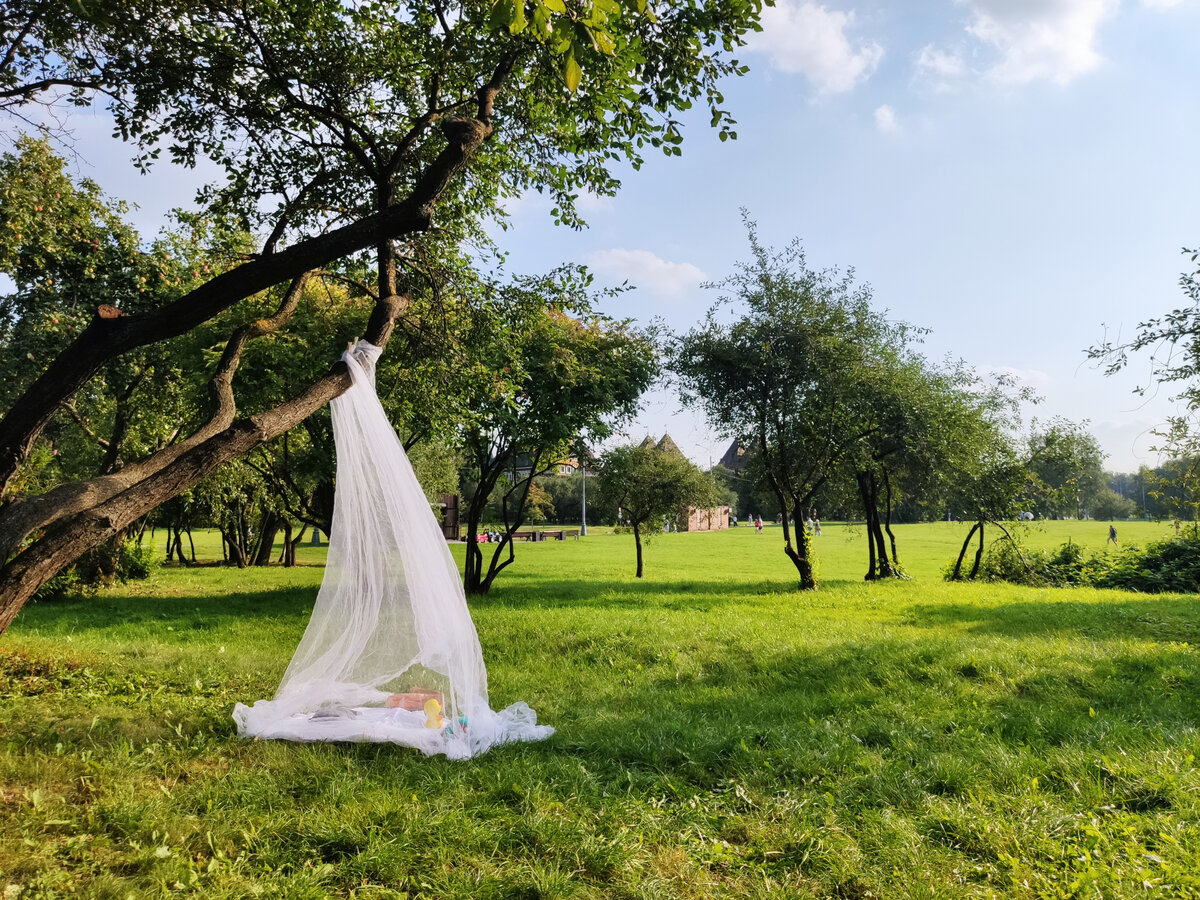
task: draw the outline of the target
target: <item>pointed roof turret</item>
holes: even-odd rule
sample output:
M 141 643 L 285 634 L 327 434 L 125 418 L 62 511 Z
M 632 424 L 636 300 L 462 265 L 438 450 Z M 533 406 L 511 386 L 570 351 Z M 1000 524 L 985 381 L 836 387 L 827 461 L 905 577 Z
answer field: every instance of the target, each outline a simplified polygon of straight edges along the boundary
M 744 469 L 747 464 L 747 458 L 745 454 L 745 449 L 739 440 L 735 439 L 718 463 L 729 471 L 738 472 Z
M 683 457 L 684 455 L 680 449 L 667 432 L 665 433 L 656 446 L 660 452 L 672 454 L 676 456 Z

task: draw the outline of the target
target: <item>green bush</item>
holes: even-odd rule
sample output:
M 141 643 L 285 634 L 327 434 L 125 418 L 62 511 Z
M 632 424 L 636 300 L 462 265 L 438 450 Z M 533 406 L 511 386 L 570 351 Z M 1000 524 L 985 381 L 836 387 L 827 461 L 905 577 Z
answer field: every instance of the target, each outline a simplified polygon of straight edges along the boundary
M 1189 593 L 1200 592 L 1200 539 L 1192 536 L 1171 538 L 1151 543 L 1144 550 L 1136 545 L 1130 545 L 1115 552 L 1088 551 L 1076 544 L 1067 542 L 1054 551 L 1024 549 L 1011 540 L 998 541 L 989 548 L 980 569 L 979 579 L 989 581 L 999 581 L 1031 586 L 1087 586 L 1150 593 L 1170 592 Z
M 1200 539 L 1194 536 L 1182 536 L 1150 543 L 1144 551 L 1131 546 L 1111 556 L 1109 565 L 1091 582 L 1096 586 L 1152 593 L 1163 592 L 1200 592 Z
M 33 599 L 40 602 L 55 601 L 92 593 L 100 586 L 107 586 L 119 581 L 143 580 L 149 577 L 157 564 L 151 547 L 127 537 L 118 547 L 108 544 L 84 554 L 69 567 L 52 578 L 36 592 Z

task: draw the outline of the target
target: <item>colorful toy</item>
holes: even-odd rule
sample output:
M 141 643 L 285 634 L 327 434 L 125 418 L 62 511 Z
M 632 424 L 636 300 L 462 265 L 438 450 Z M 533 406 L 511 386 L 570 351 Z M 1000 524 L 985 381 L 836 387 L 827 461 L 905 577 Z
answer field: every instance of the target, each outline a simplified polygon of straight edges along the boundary
M 425 728 L 434 729 L 441 728 L 445 721 L 444 717 L 440 714 L 442 707 L 440 702 L 434 698 L 429 698 L 424 705 L 424 711 L 427 717 L 425 724 Z

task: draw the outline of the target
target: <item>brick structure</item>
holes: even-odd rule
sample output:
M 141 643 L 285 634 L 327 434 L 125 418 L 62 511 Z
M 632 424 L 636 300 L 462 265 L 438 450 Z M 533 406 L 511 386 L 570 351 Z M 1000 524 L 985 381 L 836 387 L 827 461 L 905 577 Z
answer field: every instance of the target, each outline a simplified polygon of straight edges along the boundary
M 725 505 L 706 509 L 700 509 L 693 507 L 689 507 L 686 517 L 680 515 L 679 530 L 687 532 L 712 531 L 723 530 L 729 528 L 730 506 Z
M 681 511 L 676 522 L 677 529 L 682 532 L 694 532 L 723 530 L 729 528 L 730 507 L 725 505 L 706 509 L 690 507 L 685 512 Z M 669 434 L 665 434 L 657 443 L 652 437 L 647 436 L 640 446 L 654 448 L 663 453 L 667 453 L 682 457 L 684 455 Z

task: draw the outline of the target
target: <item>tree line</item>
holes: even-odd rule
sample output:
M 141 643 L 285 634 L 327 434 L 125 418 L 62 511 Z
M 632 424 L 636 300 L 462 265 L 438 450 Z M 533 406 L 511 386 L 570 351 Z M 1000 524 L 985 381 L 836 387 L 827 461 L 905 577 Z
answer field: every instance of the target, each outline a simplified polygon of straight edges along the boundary
M 649 5 L 642 0 L 349 4 L 334 0 L 158 0 L 54 4 L 12 0 L 0 22 L 0 109 L 17 127 L 72 105 L 104 104 L 139 166 L 211 160 L 222 173 L 154 239 L 127 224 L 123 202 L 70 175 L 50 138 L 15 137 L 0 163 L 0 271 L 8 277 L 0 315 L 0 631 L 57 572 L 82 562 L 110 578 L 146 527 L 167 528 L 171 556 L 187 563 L 186 534 L 197 521 L 219 527 L 232 565 L 265 563 L 281 531 L 286 565 L 304 528 L 328 528 L 334 463 L 325 405 L 349 384 L 338 349 L 359 336 L 387 349 L 377 374 L 381 394 L 431 493 L 460 486 L 471 534 L 490 516 L 503 534 L 493 549 L 469 545 L 466 588 L 484 594 L 514 558 L 513 540 L 539 499 L 538 477 L 559 459 L 603 444 L 633 413 L 642 390 L 666 366 L 690 403 L 747 453 L 744 474 L 715 473 L 726 490 L 782 515 L 786 552 L 804 589 L 817 586 L 804 515 L 813 506 L 859 512 L 869 534 L 866 578 L 904 575 L 892 523 L 903 517 L 959 516 L 979 535 L 1018 514 L 1082 515 L 1108 501 L 1095 443 L 1078 424 L 1055 420 L 1017 437 L 1018 388 L 957 361 L 929 361 L 919 351 L 922 328 L 891 318 L 849 271 L 810 268 L 798 242 L 778 251 L 765 245 L 747 218 L 751 257 L 714 286 L 721 296 L 704 321 L 680 335 L 649 332 L 600 313 L 604 296 L 579 266 L 513 276 L 487 227 L 504 219 L 504 199 L 534 189 L 553 196 L 557 221 L 578 228 L 578 192 L 615 193 L 615 163 L 681 153 L 680 113 L 703 102 L 721 139 L 737 137 L 718 83 L 746 71 L 734 55 L 757 24 L 760 2 Z M 1145 346 L 1181 346 L 1155 370 L 1191 409 L 1197 282 L 1183 278 L 1192 306 L 1145 324 L 1133 342 L 1090 351 L 1112 368 Z M 612 493 L 671 467 L 621 450 L 599 464 Z M 1168 446 L 1187 450 L 1191 432 L 1185 416 L 1171 423 Z M 694 500 L 712 496 L 713 479 L 695 482 Z

